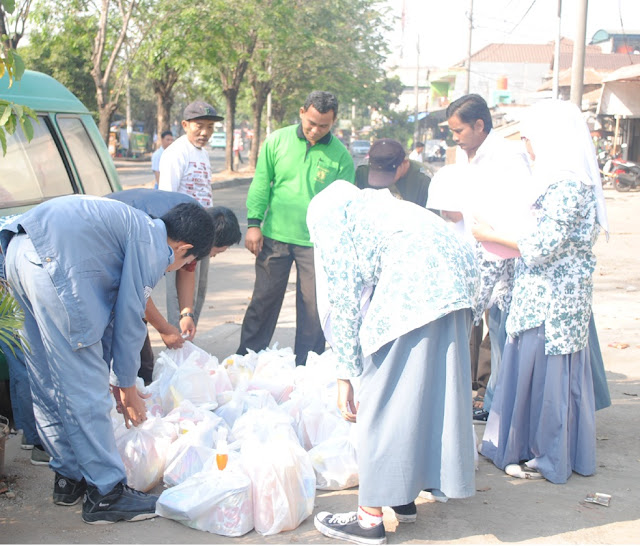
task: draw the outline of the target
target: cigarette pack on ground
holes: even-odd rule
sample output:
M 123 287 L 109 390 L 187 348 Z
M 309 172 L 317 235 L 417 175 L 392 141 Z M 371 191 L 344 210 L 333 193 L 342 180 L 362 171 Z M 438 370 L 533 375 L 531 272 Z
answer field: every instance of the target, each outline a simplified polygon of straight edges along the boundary
M 587 502 L 603 505 L 608 507 L 611 499 L 611 495 L 595 492 L 597 493 L 588 493 L 584 500 Z

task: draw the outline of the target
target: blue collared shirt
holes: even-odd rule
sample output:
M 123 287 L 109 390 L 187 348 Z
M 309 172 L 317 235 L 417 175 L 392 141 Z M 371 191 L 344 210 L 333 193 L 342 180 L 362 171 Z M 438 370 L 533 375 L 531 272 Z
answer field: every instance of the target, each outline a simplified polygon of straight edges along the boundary
M 62 311 L 67 314 L 68 332 L 63 332 L 74 350 L 95 344 L 112 330 L 112 339 L 103 340 L 112 347 L 113 369 L 120 387 L 133 386 L 140 363 L 140 353 L 147 330 L 144 321 L 146 303 L 151 291 L 174 260 L 173 252 L 167 243 L 167 235 L 164 223 L 118 201 L 96 197 L 75 195 L 52 199 L 23 214 L 0 232 L 0 245 L 4 254 L 12 237 L 22 229 L 28 234 L 38 254 L 30 258 L 48 272 L 58 295 Z

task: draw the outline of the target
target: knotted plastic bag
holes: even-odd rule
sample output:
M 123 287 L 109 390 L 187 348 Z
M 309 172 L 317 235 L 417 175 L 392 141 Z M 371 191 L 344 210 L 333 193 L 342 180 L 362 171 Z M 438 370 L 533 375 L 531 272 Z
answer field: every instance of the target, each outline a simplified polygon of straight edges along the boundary
M 177 438 L 174 427 L 163 422 L 160 417 L 156 416 L 148 420 L 138 427 L 132 427 L 116 438 L 116 444 L 124 465 L 127 478 L 127 484 L 133 488 L 145 492 L 153 488 L 162 480 L 166 459 L 166 455 L 171 443 Z
M 215 469 L 197 473 L 178 485 L 163 492 L 156 504 L 156 513 L 163 517 L 172 519 L 192 528 L 224 536 L 233 537 L 242 536 L 253 529 L 252 487 L 250 479 L 237 468 L 228 468 L 223 471 Z
M 241 461 L 243 469 L 251 479 L 253 490 L 253 503 L 254 525 L 257 532 L 263 535 L 270 535 L 297 528 L 304 520 L 312 514 L 314 504 L 316 480 L 314 471 L 308 454 L 296 440 L 292 440 L 288 434 L 280 432 L 276 434 L 267 434 L 262 439 L 256 435 L 244 439 L 241 450 Z
M 336 434 L 319 444 L 309 451 L 309 455 L 316 474 L 316 488 L 322 490 L 339 490 L 357 486 L 359 482 L 357 456 L 355 444 L 355 435 L 356 425 L 349 425 L 350 430 L 345 433 Z

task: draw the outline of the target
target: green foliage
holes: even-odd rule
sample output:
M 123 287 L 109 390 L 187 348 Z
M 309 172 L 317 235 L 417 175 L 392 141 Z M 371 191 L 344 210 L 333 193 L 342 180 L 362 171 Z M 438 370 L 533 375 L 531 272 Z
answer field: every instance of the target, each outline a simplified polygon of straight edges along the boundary
M 415 127 L 414 123 L 408 121 L 408 116 L 412 113 L 408 111 L 397 112 L 389 109 L 383 116 L 380 124 L 374 128 L 374 134 L 376 139 L 383 138 L 389 138 L 397 140 L 406 146 L 412 136 Z
M 81 10 L 81 6 L 71 5 L 64 7 L 56 3 L 47 2 L 39 4 L 31 16 L 32 29 L 28 46 L 20 48 L 20 53 L 30 68 L 47 74 L 59 81 L 83 102 L 88 109 L 95 112 L 97 108 L 95 87 L 91 74 L 91 61 L 92 37 L 95 33 L 96 17 L 81 11 L 77 14 L 76 9 Z M 63 20 L 59 17 L 59 13 L 67 13 Z
M 5 281 L 0 280 L 0 340 L 6 343 L 12 351 L 20 346 L 15 336 L 15 332 L 21 328 L 24 320 L 24 313 L 16 301 L 11 295 Z
M 33 136 L 33 127 L 30 119 L 36 120 L 36 113 L 31 109 L 0 98 L 0 145 L 2 149 L 3 157 L 6 153 L 7 143 L 7 135 L 13 134 L 18 126 L 21 127 L 27 139 L 30 140 Z M 2 55 L 0 58 L 0 79 L 6 74 L 9 80 L 9 88 L 13 83 L 21 78 L 25 69 L 25 64 L 17 52 L 9 48 L 4 45 L 8 39 L 7 36 L 2 36 L 3 48 Z M 11 13 L 15 7 L 13 0 L 1 0 L 2 6 L 6 12 Z

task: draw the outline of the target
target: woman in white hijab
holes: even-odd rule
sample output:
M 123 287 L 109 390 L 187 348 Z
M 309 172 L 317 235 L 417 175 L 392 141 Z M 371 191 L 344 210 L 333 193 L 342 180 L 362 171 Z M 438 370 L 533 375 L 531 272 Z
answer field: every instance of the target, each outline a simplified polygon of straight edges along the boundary
M 525 478 L 545 478 L 554 483 L 565 483 L 573 471 L 583 475 L 595 473 L 595 418 L 594 393 L 588 345 L 588 328 L 591 315 L 592 277 L 596 262 L 592 249 L 601 228 L 607 231 L 606 211 L 594 148 L 585 122 L 578 108 L 569 102 L 545 101 L 532 107 L 520 132 L 533 162 L 533 190 L 537 198 L 532 208 L 538 224 L 531 233 L 516 238 L 507 233 L 499 233 L 486 224 L 476 223 L 471 229 L 477 240 L 495 242 L 520 251 L 521 258 L 517 260 L 512 301 L 506 326 L 508 338 L 492 406 L 480 451 L 509 475 Z

